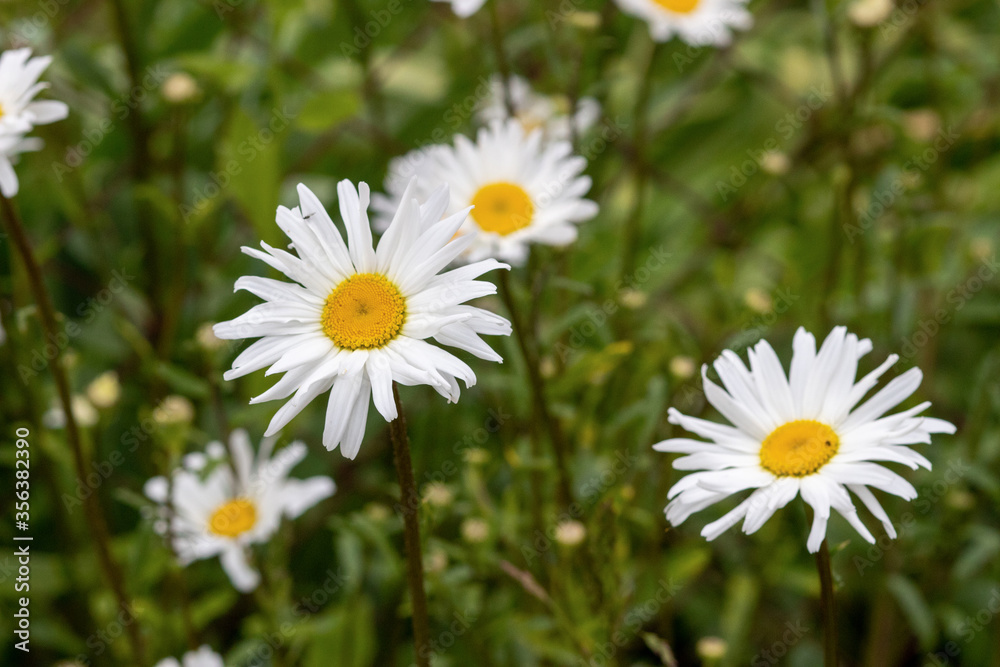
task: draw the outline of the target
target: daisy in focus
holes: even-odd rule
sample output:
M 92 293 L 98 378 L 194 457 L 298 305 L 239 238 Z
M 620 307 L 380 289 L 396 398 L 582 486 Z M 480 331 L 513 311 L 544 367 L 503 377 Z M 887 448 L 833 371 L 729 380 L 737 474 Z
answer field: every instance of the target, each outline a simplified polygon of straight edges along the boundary
M 725 46 L 730 43 L 732 29 L 747 30 L 753 25 L 752 17 L 745 7 L 747 0 L 615 0 L 623 11 L 648 22 L 651 36 L 655 41 L 664 42 L 676 36 L 688 44 L 694 46 Z
M 411 195 L 424 202 L 444 183 L 452 189 L 446 212 L 453 214 L 474 207 L 458 233 L 463 236 L 479 232 L 462 257 L 462 261 L 473 262 L 492 256 L 517 265 L 523 264 L 533 243 L 557 246 L 567 246 L 577 238 L 577 224 L 592 218 L 598 213 L 597 204 L 584 198 L 591 185 L 591 178 L 581 175 L 586 167 L 586 159 L 572 154 L 572 147 L 568 141 L 544 142 L 540 128 L 527 134 L 519 121 L 512 119 L 505 122 L 495 121 L 487 128 L 480 129 L 475 143 L 461 134 L 455 137 L 454 146 L 440 145 L 419 149 L 393 161 L 386 182 L 387 196 L 376 197 L 373 207 L 384 221 L 391 216 L 406 187 L 416 178 Z
M 224 667 L 224 662 L 222 657 L 213 651 L 207 646 L 202 646 L 196 651 L 192 651 L 185 653 L 181 661 L 171 657 L 160 661 L 153 667 Z
M 575 113 L 570 117 L 570 101 L 565 98 L 543 95 L 534 91 L 528 81 L 515 75 L 508 78 L 508 85 L 514 117 L 520 122 L 526 134 L 540 127 L 546 141 L 570 141 L 574 135 L 579 136 L 596 123 L 601 116 L 601 104 L 591 96 L 578 99 Z M 505 93 L 502 76 L 496 75 L 490 81 L 490 96 L 477 112 L 477 117 L 482 125 L 489 125 L 494 122 L 506 120 L 509 115 L 505 100 Z
M 46 124 L 66 118 L 68 114 L 68 106 L 63 102 L 51 100 L 33 100 L 38 93 L 49 85 L 37 81 L 51 61 L 51 56 L 31 57 L 31 50 L 27 48 L 4 51 L 0 56 L 0 192 L 6 197 L 14 197 L 19 189 L 19 183 L 13 167 L 21 153 L 39 150 L 43 145 L 41 139 L 24 137 L 37 125 Z
M 267 263 L 297 282 L 289 283 L 248 275 L 237 280 L 235 289 L 245 289 L 266 300 L 235 320 L 214 325 L 215 334 L 221 339 L 260 338 L 239 355 L 225 376 L 228 381 L 270 366 L 266 374 L 285 373 L 270 389 L 250 401 L 255 403 L 291 397 L 274 415 L 266 434 L 275 434 L 316 397 L 329 391 L 323 442 L 329 451 L 339 446 L 344 457 L 355 459 L 362 442 L 371 401 L 387 422 L 397 418 L 392 384 L 429 385 L 452 403 L 460 398 L 459 378 L 470 388 L 477 380 L 470 366 L 432 342 L 455 347 L 489 361 L 503 361 L 479 336 L 511 334 L 508 320 L 464 302 L 497 292 L 494 284 L 476 279 L 486 272 L 510 267 L 491 258 L 442 273 L 445 267 L 477 241 L 472 233 L 456 236 L 468 213 L 467 208 L 445 215 L 452 199 L 446 186 L 435 190 L 421 207 L 412 185 L 402 193 L 402 200 L 376 251 L 368 218 L 369 188 L 362 182 L 357 189 L 346 179 L 338 185 L 340 210 L 347 233 L 347 243 L 315 195 L 303 185 L 299 185 L 300 207 L 291 210 L 279 206 L 276 222 L 289 237 L 298 256 L 262 243 L 263 251 L 244 247 L 244 252 Z
M 843 516 L 867 542 L 876 541 L 858 516 L 850 494 L 854 494 L 883 525 L 888 536 L 896 538 L 895 528 L 870 488 L 911 500 L 918 495 L 910 483 L 878 462 L 890 462 L 931 469 L 929 461 L 907 445 L 931 443 L 931 433 L 955 433 L 955 425 L 939 419 L 917 416 L 931 405 L 928 401 L 893 415 L 883 416 L 915 392 L 923 378 L 920 369 L 912 368 L 892 380 L 865 402 L 858 404 L 899 357 L 893 354 L 875 370 L 856 381 L 858 360 L 873 349 L 871 343 L 838 326 L 829 334 L 817 353 L 815 337 L 800 327 L 794 336 L 792 361 L 788 378 L 773 348 L 763 339 L 749 352 L 749 370 L 734 352 L 726 350 L 714 364 L 725 389 L 708 380 L 706 366 L 702 370 L 706 398 L 733 426 L 725 425 L 683 415 L 671 407 L 668 420 L 712 442 L 676 437 L 653 446 L 658 451 L 685 454 L 672 464 L 676 470 L 696 470 L 670 488 L 666 517 L 676 527 L 692 514 L 742 491 L 754 489 L 749 496 L 721 518 L 705 526 L 700 534 L 711 541 L 742 519 L 745 534 L 756 532 L 774 513 L 799 495 L 813 508 L 814 518 L 806 545 L 815 554 L 825 537 L 831 509 Z
M 266 543 L 278 529 L 283 517 L 294 519 L 335 492 L 335 483 L 327 476 L 318 476 L 303 480 L 289 477 L 289 472 L 306 456 L 306 446 L 301 442 L 292 443 L 272 457 L 274 439 L 265 437 L 256 458 L 246 431 L 236 429 L 230 439 L 230 458 L 221 442 L 213 442 L 207 448 L 207 454 L 197 453 L 186 455 L 181 468 L 174 471 L 170 481 L 161 476 L 150 479 L 144 489 L 146 496 L 158 504 L 155 531 L 172 538 L 173 548 L 183 566 L 197 560 L 217 556 L 237 591 L 246 592 L 254 590 L 260 582 L 260 575 L 248 562 L 247 549 L 251 544 Z
M 452 9 L 456 15 L 462 18 L 466 18 L 477 12 L 481 7 L 485 5 L 486 0 L 434 0 L 438 2 L 447 2 L 451 5 Z

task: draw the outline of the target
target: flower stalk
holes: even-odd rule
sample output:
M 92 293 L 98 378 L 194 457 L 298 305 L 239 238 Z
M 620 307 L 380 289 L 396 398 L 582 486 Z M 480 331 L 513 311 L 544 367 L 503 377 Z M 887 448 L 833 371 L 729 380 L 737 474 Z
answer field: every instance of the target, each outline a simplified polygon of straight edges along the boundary
M 411 598 L 416 659 L 417 667 L 429 667 L 430 661 L 429 622 L 423 576 L 423 567 L 418 515 L 420 500 L 413 472 L 410 450 L 410 445 L 403 408 L 399 395 L 397 384 L 393 382 L 393 395 L 398 417 L 389 423 L 390 438 L 392 443 L 396 470 L 401 491 L 401 505 L 404 522 L 404 540 L 407 570 L 407 577 Z
M 827 541 L 825 538 L 815 556 L 821 587 L 821 601 L 823 621 L 824 667 L 837 667 L 837 643 L 836 610 L 830 554 Z
M 144 645 L 140 627 L 126 592 L 122 571 L 111 550 L 109 533 L 99 505 L 96 493 L 85 494 L 83 501 L 85 517 L 89 529 L 93 536 L 99 564 L 114 594 L 118 607 L 134 620 L 126 625 L 131 645 L 134 663 L 138 665 L 146 665 Z M 31 291 L 37 305 L 42 328 L 47 339 L 57 340 L 56 314 L 39 265 L 19 215 L 10 199 L 0 196 L 4 220 L 12 240 L 24 263 Z M 65 428 L 75 470 L 79 479 L 85 479 L 90 470 L 73 409 L 69 382 L 63 362 L 63 350 L 55 345 L 55 353 L 50 364 L 58 395 L 65 417 Z

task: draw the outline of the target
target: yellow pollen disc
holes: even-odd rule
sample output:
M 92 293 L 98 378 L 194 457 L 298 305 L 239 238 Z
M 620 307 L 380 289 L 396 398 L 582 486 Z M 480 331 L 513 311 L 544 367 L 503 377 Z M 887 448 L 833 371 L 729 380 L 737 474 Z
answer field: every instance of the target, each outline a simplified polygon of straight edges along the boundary
M 654 0 L 655 3 L 670 12 L 681 14 L 686 14 L 690 13 L 696 9 L 700 2 L 700 0 Z
M 405 300 L 397 287 L 381 274 L 360 273 L 343 280 L 327 297 L 321 319 L 323 331 L 339 348 L 352 350 L 382 348 L 398 335 L 404 322 L 406 313 Z
M 521 186 L 505 182 L 498 182 L 483 186 L 478 190 L 471 202 L 475 207 L 470 214 L 480 229 L 502 235 L 508 235 L 531 224 L 534 212 L 534 206 L 530 197 Z
M 249 499 L 236 499 L 224 504 L 214 511 L 209 522 L 209 528 L 212 533 L 224 537 L 234 538 L 252 529 L 256 522 L 257 514 L 255 506 Z
M 798 420 L 784 424 L 773 431 L 762 443 L 760 454 L 761 466 L 776 475 L 802 477 L 813 474 L 829 462 L 839 449 L 839 437 L 829 426 L 813 420 Z

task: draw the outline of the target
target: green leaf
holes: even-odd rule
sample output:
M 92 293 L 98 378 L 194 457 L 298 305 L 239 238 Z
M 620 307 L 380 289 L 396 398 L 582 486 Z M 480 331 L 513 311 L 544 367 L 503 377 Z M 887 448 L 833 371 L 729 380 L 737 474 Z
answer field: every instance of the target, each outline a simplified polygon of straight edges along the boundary
M 301 129 L 309 131 L 324 131 L 358 112 L 360 105 L 360 97 L 356 90 L 341 90 L 323 91 L 308 99 L 296 118 L 297 124 Z
M 273 110 L 265 127 L 261 127 L 240 108 L 235 112 L 221 150 L 215 173 L 211 175 L 211 181 L 221 192 L 231 194 L 254 227 L 259 238 L 274 245 L 283 245 L 283 235 L 274 221 L 281 183 L 280 154 L 281 139 L 288 127 L 288 119 L 281 108 Z M 205 190 L 206 195 L 211 194 L 212 190 Z
M 339 667 L 368 667 L 374 658 L 376 642 L 374 615 L 371 603 L 364 597 L 357 597 L 335 611 L 317 625 L 317 635 L 309 647 L 302 663 L 304 667 L 326 667 L 333 664 Z
M 934 616 L 921 592 L 913 582 L 899 574 L 893 574 L 888 578 L 887 587 L 896 599 L 903 613 L 924 649 L 932 647 L 936 640 L 936 632 Z

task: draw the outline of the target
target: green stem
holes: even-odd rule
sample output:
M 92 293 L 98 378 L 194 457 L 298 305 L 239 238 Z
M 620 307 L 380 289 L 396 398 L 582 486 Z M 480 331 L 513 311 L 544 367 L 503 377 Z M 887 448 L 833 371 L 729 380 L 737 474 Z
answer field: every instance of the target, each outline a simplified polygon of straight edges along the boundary
M 830 555 L 827 541 L 825 538 L 815 556 L 821 587 L 821 603 L 823 610 L 823 619 L 824 631 L 823 635 L 824 647 L 824 667 L 837 667 L 837 636 L 835 599 Z
M 401 491 L 401 504 L 404 522 L 404 539 L 406 558 L 408 583 L 412 601 L 414 639 L 415 643 L 416 663 L 419 667 L 429 667 L 430 663 L 429 621 L 423 575 L 423 569 L 418 510 L 420 500 L 413 472 L 410 450 L 410 443 L 407 432 L 405 417 L 395 381 L 393 387 L 393 395 L 397 411 L 397 418 L 389 423 L 390 438 L 393 446 L 394 459 Z
M 86 494 L 83 502 L 86 520 L 92 535 L 99 563 L 116 599 L 119 609 L 132 617 L 132 622 L 126 625 L 132 647 L 133 659 L 136 665 L 146 665 L 143 641 L 137 618 L 126 594 L 122 571 L 112 553 L 108 529 L 101 512 L 96 493 Z M 12 202 L 8 198 L 0 196 L 4 219 L 13 242 L 24 262 L 31 290 L 38 307 L 39 317 L 47 340 L 56 341 L 58 334 L 55 311 L 40 268 L 21 220 Z M 70 386 L 63 362 L 62 349 L 56 344 L 56 351 L 50 366 L 65 417 L 67 440 L 72 452 L 74 466 L 78 479 L 86 479 L 89 469 L 78 426 L 72 407 Z
M 499 279 L 499 292 L 509 312 L 514 335 L 527 368 L 533 403 L 547 431 L 553 447 L 559 480 L 560 504 L 567 507 L 573 504 L 574 498 L 566 461 L 568 449 L 564 435 L 558 422 L 552 415 L 546 395 L 544 382 L 539 367 L 539 353 L 534 341 L 521 316 L 512 292 L 507 272 L 501 271 Z

